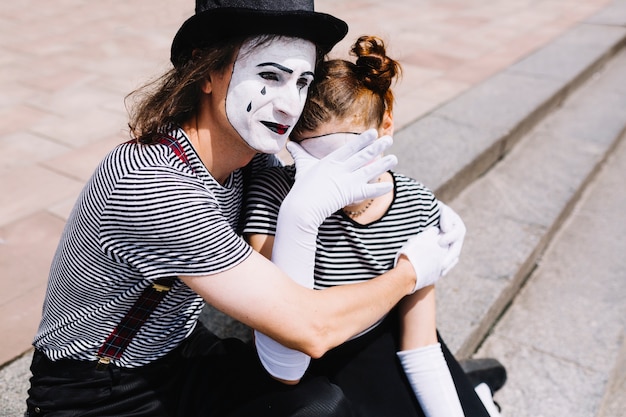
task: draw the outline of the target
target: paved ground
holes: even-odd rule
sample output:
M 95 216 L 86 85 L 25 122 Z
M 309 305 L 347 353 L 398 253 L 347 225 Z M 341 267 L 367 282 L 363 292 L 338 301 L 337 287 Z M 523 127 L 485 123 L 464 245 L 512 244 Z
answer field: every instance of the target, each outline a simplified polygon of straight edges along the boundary
M 101 157 L 114 145 L 126 139 L 124 96 L 148 78 L 157 76 L 168 67 L 167 57 L 172 36 L 181 23 L 193 10 L 193 2 L 180 0 L 136 1 L 132 2 L 68 0 L 44 1 L 0 2 L 0 134 L 0 283 L 4 284 L 0 300 L 0 333 L 3 339 L 0 349 L 0 364 L 7 363 L 28 350 L 39 319 L 49 263 L 65 220 L 80 189 Z M 546 0 L 538 3 L 530 0 L 395 1 L 391 4 L 371 1 L 318 1 L 318 9 L 345 19 L 352 26 L 347 38 L 335 48 L 335 55 L 345 56 L 350 43 L 360 34 L 378 34 L 388 41 L 391 55 L 403 64 L 404 78 L 397 88 L 396 124 L 401 128 L 549 42 L 575 24 L 606 6 L 610 0 Z

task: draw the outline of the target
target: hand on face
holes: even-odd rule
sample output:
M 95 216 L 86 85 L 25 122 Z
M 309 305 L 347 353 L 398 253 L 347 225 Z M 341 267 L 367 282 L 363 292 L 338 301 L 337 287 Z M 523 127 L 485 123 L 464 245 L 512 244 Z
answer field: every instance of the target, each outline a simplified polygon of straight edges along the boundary
M 226 114 L 232 126 L 250 147 L 261 153 L 277 153 L 283 148 L 292 129 L 302 112 L 307 95 L 309 85 L 313 81 L 315 60 L 315 45 L 308 41 L 295 38 L 277 38 L 269 43 L 254 48 L 254 40 L 246 42 L 242 47 L 234 64 L 232 75 L 226 97 Z

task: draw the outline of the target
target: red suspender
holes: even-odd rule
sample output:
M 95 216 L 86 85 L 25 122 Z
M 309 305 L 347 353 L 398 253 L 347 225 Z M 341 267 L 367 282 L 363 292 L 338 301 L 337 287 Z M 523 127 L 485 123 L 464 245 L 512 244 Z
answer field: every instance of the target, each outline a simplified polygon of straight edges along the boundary
M 176 277 L 163 277 L 155 280 L 152 284 L 143 291 L 124 317 L 107 338 L 104 343 L 99 349 L 97 354 L 98 360 L 97 369 L 104 369 L 110 363 L 112 359 L 119 359 L 127 347 L 145 322 L 175 283 Z M 190 165 L 186 153 L 175 138 L 168 136 L 164 136 L 158 139 L 158 143 L 168 146 L 184 164 Z

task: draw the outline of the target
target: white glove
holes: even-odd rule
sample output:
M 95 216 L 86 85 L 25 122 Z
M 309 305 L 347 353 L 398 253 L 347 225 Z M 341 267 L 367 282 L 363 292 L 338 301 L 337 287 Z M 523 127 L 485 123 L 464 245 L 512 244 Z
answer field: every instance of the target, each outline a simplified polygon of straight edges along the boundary
M 465 417 L 459 400 L 457 392 L 439 343 L 411 350 L 396 352 L 401 364 L 426 417 Z
M 316 239 L 319 226 L 326 218 L 339 209 L 356 201 L 375 197 L 389 192 L 393 185 L 389 183 L 367 183 L 396 165 L 397 159 L 393 156 L 384 157 L 373 162 L 393 142 L 389 136 L 376 140 L 376 130 L 371 130 L 364 133 L 354 140 L 320 160 L 309 155 L 301 146 L 292 142 L 288 143 L 288 148 L 296 164 L 296 182 L 280 207 L 272 253 L 272 262 L 295 281 L 308 288 L 313 288 Z M 267 371 L 276 378 L 293 381 L 299 379 L 304 373 L 310 361 L 310 357 L 303 353 L 283 346 L 265 335 L 255 331 L 255 342 L 260 360 Z
M 377 159 L 384 150 L 391 145 L 392 139 L 388 136 L 377 139 L 376 130 L 370 129 L 339 149 L 319 160 L 309 154 L 298 144 L 290 142 L 288 147 L 296 164 L 296 182 L 281 205 L 275 234 L 272 261 L 284 272 L 301 285 L 313 288 L 313 275 L 318 228 L 327 217 L 341 208 L 356 201 L 373 198 L 388 192 L 394 187 L 391 183 L 368 182 L 394 166 L 398 162 L 394 155 Z
M 440 229 L 442 233 L 439 243 L 442 247 L 449 248 L 442 266 L 442 276 L 445 276 L 458 262 L 463 244 L 464 239 L 466 232 L 466 227 L 459 215 L 448 206 L 439 201 L 440 209 Z
M 289 381 L 295 381 L 300 379 L 304 374 L 310 363 L 310 357 L 303 353 L 286 347 L 277 342 L 266 335 L 255 330 L 255 343 L 260 361 L 264 367 L 272 376 Z
M 430 285 L 432 285 L 440 278 L 443 264 L 449 249 L 441 247 L 438 240 L 440 240 L 439 229 L 435 227 L 431 227 L 410 238 L 399 251 L 396 255 L 394 266 L 401 255 L 405 255 L 411 263 L 416 273 L 417 278 L 415 287 L 413 292 Z
M 392 139 L 389 135 L 377 139 L 377 130 L 370 129 L 322 159 L 316 159 L 295 142 L 288 142 L 287 147 L 295 162 L 296 168 L 296 182 L 280 207 L 287 207 L 289 212 L 296 210 L 293 214 L 301 217 L 317 231 L 317 227 L 330 215 L 344 206 L 377 197 L 391 191 L 393 184 L 383 182 L 369 182 L 395 166 L 398 160 L 393 154 L 378 158 L 392 143 Z

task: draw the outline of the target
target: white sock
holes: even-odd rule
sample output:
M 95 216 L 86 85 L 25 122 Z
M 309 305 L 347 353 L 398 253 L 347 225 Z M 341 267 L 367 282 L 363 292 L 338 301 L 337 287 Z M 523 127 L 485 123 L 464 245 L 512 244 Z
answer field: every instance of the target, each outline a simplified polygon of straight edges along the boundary
M 500 414 L 494 402 L 489 386 L 485 383 L 481 383 L 475 387 L 475 391 L 485 407 L 491 417 L 500 417 Z

